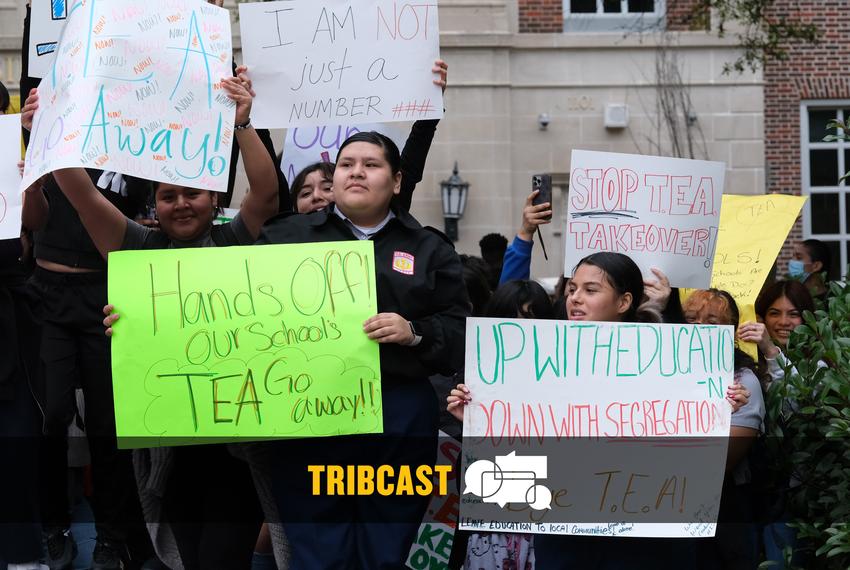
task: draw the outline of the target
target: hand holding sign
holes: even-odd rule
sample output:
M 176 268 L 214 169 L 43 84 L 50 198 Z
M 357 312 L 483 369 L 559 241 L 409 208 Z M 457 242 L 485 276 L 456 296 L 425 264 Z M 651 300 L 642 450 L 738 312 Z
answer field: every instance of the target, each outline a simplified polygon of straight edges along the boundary
M 498 530 L 536 533 L 647 536 L 676 536 L 713 535 L 714 525 L 694 527 L 695 521 L 714 523 L 715 519 L 700 513 L 704 505 L 716 510 L 722 484 L 731 420 L 731 401 L 747 400 L 746 389 L 727 389 L 734 381 L 734 347 L 732 326 L 543 321 L 527 319 L 467 319 L 465 379 L 476 398 L 464 417 L 465 494 L 460 507 L 460 528 L 488 532 Z M 469 391 L 459 385 L 450 398 L 463 408 Z M 551 494 L 533 486 L 530 474 L 542 479 Z M 543 470 L 536 460 L 541 457 L 549 462 Z M 493 504 L 511 503 L 511 508 L 496 508 Z
M 247 68 L 241 67 L 236 70 L 240 74 L 236 77 L 230 77 L 222 79 L 221 83 L 222 87 L 227 93 L 228 97 L 236 104 L 235 119 L 235 125 L 243 125 L 249 122 L 253 99 L 254 96 L 251 87 L 251 83 L 247 76 Z
M 121 313 L 120 321 L 110 305 L 104 308 L 104 325 L 115 329 L 112 339 L 112 360 L 117 428 L 122 447 L 173 445 L 203 438 L 237 439 L 282 436 L 306 437 L 382 431 L 380 368 L 377 344 L 364 335 L 362 322 L 376 313 L 373 243 L 367 241 L 311 244 L 123 252 L 109 254 L 109 300 Z
M 33 119 L 35 112 L 38 107 L 38 92 L 36 88 L 32 88 L 25 101 L 25 104 L 21 111 L 21 126 L 28 131 L 32 130 Z

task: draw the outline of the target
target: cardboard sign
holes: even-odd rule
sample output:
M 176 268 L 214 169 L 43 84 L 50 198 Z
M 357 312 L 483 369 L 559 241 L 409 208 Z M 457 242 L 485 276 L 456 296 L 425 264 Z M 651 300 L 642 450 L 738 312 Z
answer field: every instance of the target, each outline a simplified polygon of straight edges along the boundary
M 81 7 L 83 3 L 78 0 L 32 0 L 30 18 L 30 43 L 28 47 L 28 72 L 30 77 L 41 78 L 47 75 L 54 62 L 57 47 L 70 11 Z
M 807 198 L 800 196 L 768 194 L 755 196 L 723 195 L 718 240 L 711 283 L 712 287 L 728 291 L 739 303 L 754 304 L 777 257 Z
M 93 0 L 71 7 L 54 66 L 39 86 L 39 107 L 34 118 L 22 187 L 44 174 L 60 168 L 83 166 L 128 174 L 152 180 L 208 190 L 226 191 L 236 106 L 225 94 L 219 80 L 231 76 L 231 35 L 228 11 L 198 0 L 156 0 L 140 3 L 130 0 Z
M 713 536 L 724 474 L 731 413 L 724 391 L 734 378 L 734 343 L 732 326 L 613 323 L 482 319 L 467 319 L 465 380 L 473 400 L 465 409 L 463 442 L 464 484 L 460 510 L 460 528 L 485 532 L 511 532 L 621 536 Z
M 145 447 L 269 437 L 309 437 L 382 432 L 380 367 L 377 343 L 369 340 L 363 330 L 363 321 L 377 313 L 373 245 L 369 240 L 310 244 L 115 252 L 109 256 L 109 300 L 121 316 L 112 336 L 112 366 L 117 432 L 122 447 Z
M 0 115 L 0 239 L 20 238 L 22 203 L 21 194 L 18 190 L 21 178 L 17 164 L 20 156 L 21 140 L 21 126 L 19 113 L 12 115 Z
M 777 257 L 807 198 L 798 196 L 769 194 L 755 196 L 723 195 L 718 238 L 712 274 L 711 287 L 729 292 L 737 302 L 740 314 L 740 324 L 756 321 L 754 304 Z M 741 342 L 740 348 L 757 360 L 758 354 L 755 344 Z M 680 294 L 684 303 L 692 290 L 682 290 Z
M 337 125 L 305 127 L 297 127 L 287 130 L 281 162 L 281 169 L 289 184 L 293 183 L 295 176 L 304 168 L 317 162 L 335 162 L 340 145 L 350 136 L 359 132 L 377 131 L 391 138 L 396 144 L 400 150 L 404 147 L 408 131 L 403 125 L 387 124 L 363 124 L 349 126 Z
M 282 0 L 277 2 L 244 3 L 239 5 L 242 47 L 245 64 L 249 67 L 257 96 L 252 111 L 252 119 L 258 127 L 269 128 L 334 124 L 351 125 L 365 123 L 441 118 L 443 113 L 442 90 L 433 83 L 432 65 L 439 56 L 439 34 L 437 4 L 412 4 L 386 0 L 368 0 L 354 3 L 342 0 Z
M 650 269 L 655 266 L 667 275 L 673 287 L 705 288 L 709 285 L 716 244 L 725 169 L 724 163 L 634 155 L 574 150 L 572 154 L 566 242 L 565 273 L 568 277 L 579 261 L 590 253 L 606 251 L 626 254 L 636 262 L 647 279 L 656 279 Z

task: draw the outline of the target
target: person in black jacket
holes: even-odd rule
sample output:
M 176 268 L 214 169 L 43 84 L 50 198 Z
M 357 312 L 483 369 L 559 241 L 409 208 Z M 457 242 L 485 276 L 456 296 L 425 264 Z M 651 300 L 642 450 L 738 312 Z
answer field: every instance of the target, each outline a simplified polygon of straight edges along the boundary
M 439 231 L 422 227 L 410 214 L 390 203 L 401 187 L 400 157 L 396 145 L 388 138 L 375 132 L 354 134 L 341 145 L 334 175 L 334 202 L 327 209 L 304 215 L 281 215 L 268 222 L 262 231 L 258 244 L 320 242 L 365 239 L 374 241 L 378 314 L 364 322 L 363 333 L 380 344 L 384 434 L 289 441 L 278 445 L 273 472 L 275 498 L 292 551 L 291 568 L 402 568 L 427 506 L 428 496 L 312 496 L 307 465 L 348 464 L 434 466 L 439 405 L 427 377 L 436 373 L 451 374 L 463 367 L 464 329 L 469 306 L 462 276 L 462 265 L 450 242 Z
M 93 487 L 92 502 L 97 538 L 93 558 L 93 568 L 100 570 L 119 568 L 122 562 L 142 561 L 153 551 L 145 529 L 134 480 L 130 452 L 118 450 L 116 443 L 109 341 L 103 335 L 101 310 L 107 299 L 107 266 L 73 207 L 60 190 L 54 179 L 48 176 L 43 183 L 32 184 L 25 192 L 22 213 L 23 226 L 35 231 L 35 249 L 36 267 L 28 284 L 43 303 L 44 317 L 40 347 L 40 357 L 45 376 L 44 403 L 46 447 L 41 473 L 44 497 L 41 507 L 47 545 L 47 561 L 51 568 L 71 568 L 78 548 L 70 531 L 71 519 L 68 486 L 68 427 L 77 415 L 75 392 L 78 385 L 83 390 L 86 412 L 84 423 L 91 455 Z M 149 188 L 142 180 L 135 179 L 126 183 L 122 192 L 99 189 L 99 195 L 129 217 L 135 217 L 143 205 Z M 37 103 L 37 93 L 28 98 L 22 114 L 22 125 L 29 130 Z M 88 170 L 82 174 L 92 185 L 102 177 L 102 171 Z

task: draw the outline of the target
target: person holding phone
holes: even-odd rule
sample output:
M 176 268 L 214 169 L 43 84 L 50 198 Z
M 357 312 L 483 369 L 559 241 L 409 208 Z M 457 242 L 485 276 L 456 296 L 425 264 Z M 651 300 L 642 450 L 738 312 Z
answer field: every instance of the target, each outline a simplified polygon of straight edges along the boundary
M 508 247 L 505 253 L 499 285 L 515 280 L 529 280 L 534 233 L 539 231 L 539 226 L 551 223 L 552 216 L 551 193 L 551 177 L 547 175 L 533 175 L 532 180 L 532 191 L 527 197 L 523 211 L 521 227 L 513 241 Z

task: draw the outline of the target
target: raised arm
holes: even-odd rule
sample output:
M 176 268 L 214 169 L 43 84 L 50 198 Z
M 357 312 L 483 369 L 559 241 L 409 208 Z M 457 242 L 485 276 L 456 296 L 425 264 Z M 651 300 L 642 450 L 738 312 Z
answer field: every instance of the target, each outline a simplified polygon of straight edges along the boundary
M 247 75 L 245 67 L 238 67 L 236 77 L 224 79 L 222 83 L 229 96 L 236 104 L 236 135 L 249 184 L 249 189 L 239 208 L 242 220 L 253 239 L 257 238 L 264 223 L 278 212 L 278 180 L 274 163 L 265 146 L 255 130 L 250 125 L 250 114 L 252 101 L 255 94 L 252 89 L 251 82 Z M 247 128 L 237 128 L 246 124 Z
M 70 168 L 54 171 L 54 177 L 59 187 L 76 210 L 84 227 L 102 256 L 106 258 L 110 252 L 119 250 L 124 240 L 127 226 L 127 219 L 118 208 L 108 201 L 97 189 L 85 170 L 81 168 Z
M 399 208 L 408 212 L 412 203 L 412 196 L 416 186 L 422 178 L 427 158 L 439 120 L 433 119 L 431 120 L 422 120 L 414 122 L 410 133 L 401 153 L 401 163 L 402 179 L 400 192 L 396 199 Z M 432 81 L 443 89 L 444 94 L 447 86 L 447 71 L 448 67 L 445 61 L 436 59 L 432 71 L 437 77 Z
M 551 204 L 547 202 L 534 206 L 533 200 L 539 191 L 535 190 L 527 198 L 523 209 L 522 222 L 519 232 L 505 252 L 499 284 L 518 279 L 524 280 L 529 279 L 532 254 L 533 238 L 538 226 L 550 223 L 552 215 Z

